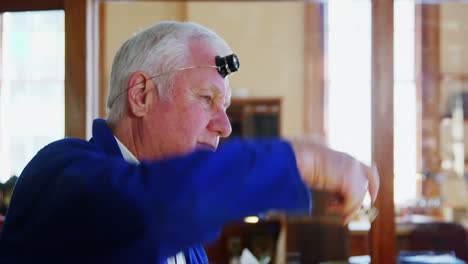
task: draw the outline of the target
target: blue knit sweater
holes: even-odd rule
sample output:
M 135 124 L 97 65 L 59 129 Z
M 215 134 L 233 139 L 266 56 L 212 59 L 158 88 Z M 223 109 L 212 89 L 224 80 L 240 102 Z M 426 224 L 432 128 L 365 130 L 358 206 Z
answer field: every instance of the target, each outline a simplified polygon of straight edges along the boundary
M 143 161 L 139 164 L 131 164 L 124 160 L 111 131 L 104 120 L 96 119 L 93 125 L 93 137 L 90 141 L 68 138 L 50 144 L 39 151 L 22 172 L 15 187 L 0 239 L 0 263 L 165 263 L 167 258 L 183 250 L 188 263 L 208 263 L 202 244 L 216 239 L 223 224 L 272 209 L 289 210 L 310 210 L 310 191 L 302 182 L 299 176 L 294 155 L 289 144 L 278 139 L 264 140 L 231 140 L 222 145 L 217 152 L 199 151 L 185 156 L 159 161 Z

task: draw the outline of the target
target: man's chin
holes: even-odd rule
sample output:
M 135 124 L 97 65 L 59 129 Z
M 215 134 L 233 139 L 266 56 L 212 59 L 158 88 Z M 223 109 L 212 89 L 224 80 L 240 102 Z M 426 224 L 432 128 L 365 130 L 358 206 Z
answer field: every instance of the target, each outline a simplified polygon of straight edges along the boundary
M 216 147 L 208 144 L 198 143 L 197 142 L 195 149 L 195 151 L 209 151 L 214 152 L 216 151 Z

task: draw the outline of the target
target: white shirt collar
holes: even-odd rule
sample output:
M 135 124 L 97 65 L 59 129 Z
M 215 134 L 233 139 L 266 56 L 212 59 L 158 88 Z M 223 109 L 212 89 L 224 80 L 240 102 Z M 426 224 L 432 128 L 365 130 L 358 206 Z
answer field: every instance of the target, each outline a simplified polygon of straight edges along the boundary
M 114 136 L 114 137 L 116 140 L 119 148 L 124 158 L 127 162 L 135 164 L 139 164 L 140 163 L 136 157 L 132 154 L 124 144 L 120 142 L 118 138 Z

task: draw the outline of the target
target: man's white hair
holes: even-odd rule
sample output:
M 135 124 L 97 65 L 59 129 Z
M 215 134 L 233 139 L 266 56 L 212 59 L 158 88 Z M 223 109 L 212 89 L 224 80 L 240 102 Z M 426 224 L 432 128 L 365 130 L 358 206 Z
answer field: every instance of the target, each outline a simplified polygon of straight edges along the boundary
M 127 89 L 129 77 L 136 71 L 143 71 L 152 76 L 163 73 L 171 72 L 172 73 L 162 75 L 153 80 L 157 85 L 159 94 L 165 99 L 170 99 L 170 92 L 174 84 L 175 70 L 192 65 L 187 65 L 190 56 L 189 51 L 189 43 L 193 40 L 202 40 L 212 47 L 222 56 L 228 55 L 232 51 L 224 40 L 211 30 L 196 23 L 186 22 L 164 21 L 146 29 L 126 41 L 117 52 L 113 61 L 110 79 L 109 90 L 109 94 L 107 98 L 107 109 L 108 113 L 107 120 L 110 123 L 114 123 L 123 117 L 127 109 L 127 96 L 125 93 Z

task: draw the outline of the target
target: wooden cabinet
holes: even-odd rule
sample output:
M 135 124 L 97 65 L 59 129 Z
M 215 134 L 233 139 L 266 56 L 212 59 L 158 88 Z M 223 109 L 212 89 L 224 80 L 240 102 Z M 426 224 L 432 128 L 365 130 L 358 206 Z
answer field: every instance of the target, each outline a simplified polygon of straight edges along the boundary
M 231 102 L 231 106 L 228 108 L 227 113 L 230 119 L 232 127 L 232 133 L 231 137 L 273 137 L 280 136 L 281 126 L 281 98 L 233 98 Z
M 349 255 L 348 245 L 349 241 L 349 235 L 347 227 L 341 225 L 338 220 L 330 218 L 304 217 L 303 216 L 291 217 L 280 215 L 254 224 L 250 224 L 241 222 L 230 224 L 225 226 L 219 240 L 212 244 L 205 247 L 210 263 L 230 263 L 229 260 L 234 256 L 239 256 L 243 248 L 247 248 L 258 258 L 265 255 L 272 256 L 271 263 L 277 264 L 300 263 L 318 263 L 324 261 L 331 261 L 346 260 Z

